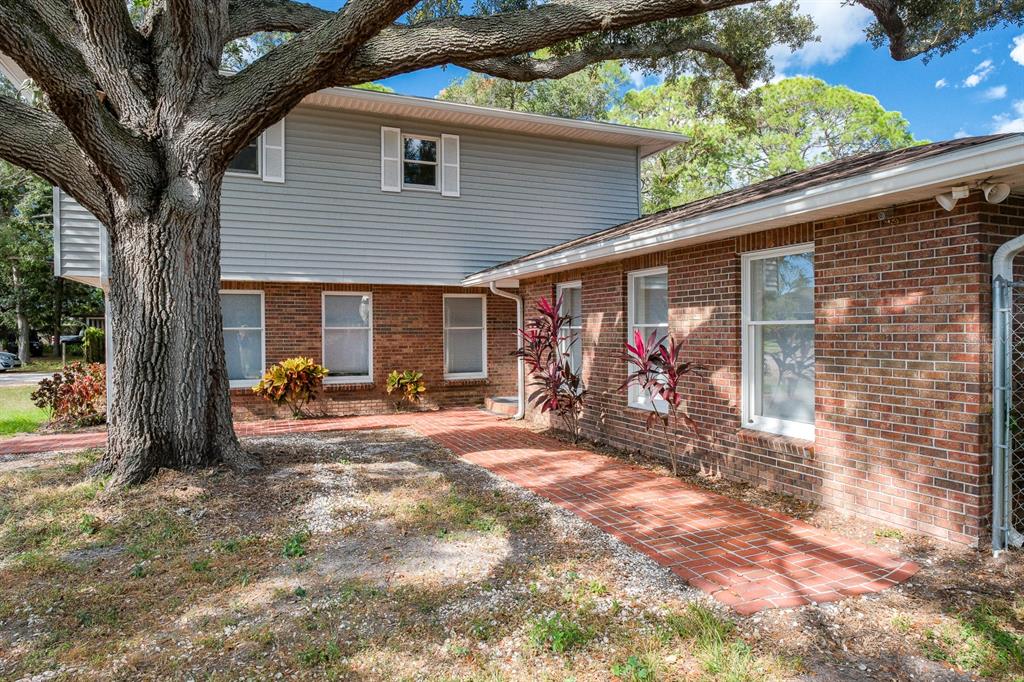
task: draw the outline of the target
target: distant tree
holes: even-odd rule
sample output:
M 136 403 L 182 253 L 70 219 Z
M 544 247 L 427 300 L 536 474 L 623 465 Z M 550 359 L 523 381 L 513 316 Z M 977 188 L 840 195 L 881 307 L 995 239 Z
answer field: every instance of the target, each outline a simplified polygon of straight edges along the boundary
M 79 283 L 63 281 L 53 275 L 52 192 L 49 184 L 27 171 L 0 160 L 0 330 L 16 329 L 19 356 L 26 362 L 29 357 L 29 343 L 31 331 L 48 329 L 59 336 L 65 314 L 82 315 L 102 309 L 102 293 Z
M 589 67 L 558 80 L 545 79 L 529 82 L 520 82 L 471 73 L 448 86 L 439 93 L 438 98 L 442 100 L 585 120 L 606 120 L 611 105 L 618 99 L 620 91 L 630 80 L 620 63 L 608 62 Z
M 795 77 L 759 87 L 746 96 L 724 86 L 712 91 L 694 87 L 692 79 L 682 78 L 638 91 L 628 92 L 610 116 L 614 121 L 680 132 L 690 137 L 689 142 L 649 160 L 644 167 L 645 211 L 659 210 L 825 162 L 862 153 L 900 148 L 921 143 L 911 134 L 908 121 L 899 113 L 886 110 L 875 97 L 813 78 Z

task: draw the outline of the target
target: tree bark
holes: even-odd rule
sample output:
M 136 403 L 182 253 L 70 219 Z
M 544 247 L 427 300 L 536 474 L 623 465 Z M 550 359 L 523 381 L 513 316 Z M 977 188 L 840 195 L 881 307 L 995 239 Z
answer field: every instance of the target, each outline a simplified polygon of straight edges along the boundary
M 257 468 L 259 463 L 241 448 L 233 430 L 223 345 L 219 292 L 220 225 L 219 218 L 220 176 L 190 179 L 170 174 L 174 178 L 151 213 L 118 217 L 110 231 L 110 320 L 115 342 L 111 368 L 113 372 L 113 398 L 108 409 L 108 447 L 102 468 L 113 475 L 113 485 L 142 483 L 162 467 L 182 469 L 224 463 L 242 471 Z

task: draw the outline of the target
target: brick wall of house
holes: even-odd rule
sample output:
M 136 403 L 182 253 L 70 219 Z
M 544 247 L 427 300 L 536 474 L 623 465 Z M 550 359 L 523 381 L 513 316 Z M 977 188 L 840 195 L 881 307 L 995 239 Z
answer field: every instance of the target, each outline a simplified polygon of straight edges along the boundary
M 931 200 L 810 224 L 797 225 L 521 281 L 528 302 L 553 294 L 557 282 L 582 281 L 584 378 L 590 391 L 583 421 L 586 436 L 620 447 L 664 455 L 667 447 L 661 430 L 644 431 L 646 413 L 629 407 L 621 387 L 627 372 L 621 358 L 626 332 L 627 272 L 664 264 L 668 270 L 670 331 L 685 344 L 687 358 L 706 366 L 704 378 L 691 380 L 688 412 L 699 424 L 699 434 L 674 434 L 685 463 L 705 471 L 751 482 L 890 525 L 961 543 L 978 543 L 988 531 L 990 507 L 989 471 L 990 363 L 990 257 L 1000 243 L 1024 230 L 1024 201 L 1013 198 L 1000 206 L 990 206 L 976 193 L 949 214 Z M 741 253 L 806 242 L 815 243 L 816 438 L 812 443 L 740 428 L 741 383 Z
M 510 300 L 488 294 L 486 306 L 488 379 L 448 381 L 444 378 L 443 333 L 443 293 L 486 293 L 483 289 L 465 289 L 458 287 L 432 287 L 255 282 L 223 282 L 223 289 L 264 291 L 266 364 L 270 365 L 290 357 L 303 356 L 322 362 L 321 300 L 323 291 L 346 291 L 371 292 L 373 296 L 373 384 L 327 385 L 321 398 L 310 407 L 311 412 L 333 415 L 366 414 L 392 409 L 384 394 L 385 377 L 393 369 L 413 369 L 423 372 L 428 389 L 425 405 L 429 407 L 482 404 L 485 397 L 515 395 L 515 359 L 510 355 L 515 348 L 515 304 Z M 257 418 L 288 415 L 286 408 L 277 409 L 253 395 L 249 389 L 232 389 L 232 403 L 236 418 Z

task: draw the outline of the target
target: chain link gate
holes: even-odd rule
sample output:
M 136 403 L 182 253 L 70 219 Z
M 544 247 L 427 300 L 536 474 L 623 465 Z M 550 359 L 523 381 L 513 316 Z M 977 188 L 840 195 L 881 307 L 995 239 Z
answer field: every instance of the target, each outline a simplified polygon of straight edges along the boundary
M 997 552 L 1024 545 L 1024 281 L 1013 281 L 998 273 L 993 280 L 993 381 L 994 385 L 993 424 L 993 550 Z

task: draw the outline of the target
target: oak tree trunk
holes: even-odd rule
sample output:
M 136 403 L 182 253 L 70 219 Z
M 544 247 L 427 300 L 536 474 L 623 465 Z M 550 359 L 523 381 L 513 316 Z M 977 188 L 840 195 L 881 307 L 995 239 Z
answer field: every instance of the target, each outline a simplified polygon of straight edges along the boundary
M 109 298 L 111 330 L 115 343 L 108 367 L 113 371 L 113 395 L 109 401 L 108 447 L 102 468 L 112 473 L 114 486 L 145 481 L 160 468 L 192 468 L 223 462 L 240 470 L 256 468 L 257 461 L 241 449 L 233 430 L 223 347 L 219 291 L 220 224 L 219 217 L 220 177 L 189 179 L 173 179 L 155 209 L 118 216 L 111 227 L 109 248 L 110 280 Z

